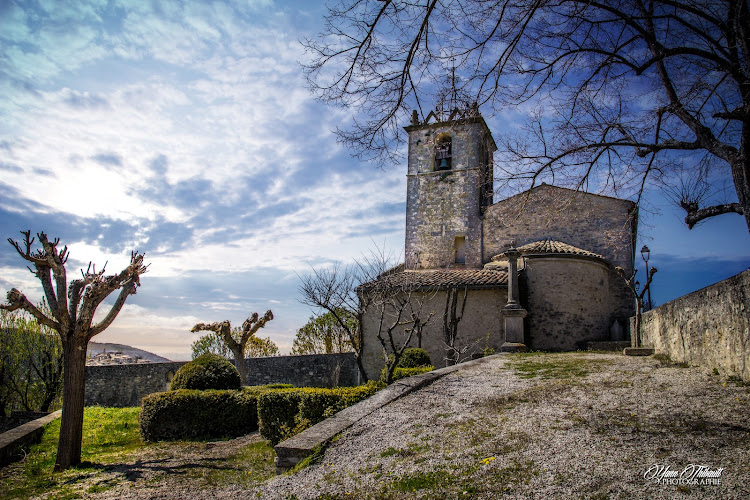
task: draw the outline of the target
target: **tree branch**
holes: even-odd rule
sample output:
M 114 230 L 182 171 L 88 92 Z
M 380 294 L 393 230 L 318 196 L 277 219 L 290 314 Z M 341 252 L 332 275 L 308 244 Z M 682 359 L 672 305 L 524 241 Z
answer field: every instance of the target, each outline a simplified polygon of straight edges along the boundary
M 685 218 L 685 222 L 688 226 L 691 229 L 702 220 L 712 217 L 728 213 L 736 213 L 744 216 L 744 211 L 742 207 L 739 203 L 730 203 L 717 205 L 699 209 L 697 203 L 693 202 L 687 202 L 683 201 L 681 204 L 682 208 L 687 212 L 687 216 Z

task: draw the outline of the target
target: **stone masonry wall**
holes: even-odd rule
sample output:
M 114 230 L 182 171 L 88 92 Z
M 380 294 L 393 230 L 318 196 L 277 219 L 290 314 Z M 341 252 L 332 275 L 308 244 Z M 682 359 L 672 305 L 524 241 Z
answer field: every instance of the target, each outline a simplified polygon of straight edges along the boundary
M 728 279 L 679 298 L 645 313 L 642 326 L 643 346 L 654 348 L 657 353 L 668 355 L 672 360 L 702 366 L 710 370 L 716 369 L 723 377 L 736 376 L 750 382 L 750 269 Z M 634 317 L 631 321 L 631 332 L 634 328 Z
M 630 201 L 585 193 L 549 185 L 540 185 L 531 190 L 498 202 L 487 209 L 485 220 L 485 247 L 484 261 L 488 262 L 492 257 L 503 252 L 512 239 L 519 246 L 546 238 L 560 241 L 600 255 L 614 266 L 621 266 L 627 273 L 632 272 L 634 251 L 634 233 L 631 223 L 631 216 L 636 206 Z
M 530 349 L 559 351 L 581 349 L 587 341 L 610 340 L 610 327 L 615 319 L 609 294 L 609 268 L 603 262 L 571 257 L 540 257 L 526 259 L 525 268 L 520 275 L 523 304 L 528 312 L 526 319 L 526 343 Z
M 560 241 L 603 256 L 610 264 L 608 283 L 614 317 L 624 322 L 635 313 L 633 296 L 613 269 L 620 265 L 629 277 L 633 268 L 635 228 L 635 205 L 630 201 L 585 193 L 549 185 L 539 185 L 529 192 L 520 194 L 499 202 L 488 208 L 485 215 L 484 262 L 488 261 L 494 256 L 503 252 L 512 239 L 518 246 L 548 238 Z
M 359 375 L 353 353 L 285 356 L 246 359 L 247 379 L 244 385 L 262 385 L 272 383 L 286 383 L 301 387 L 305 386 L 316 387 L 352 386 L 359 385 Z M 140 406 L 141 399 L 148 394 L 167 390 L 174 373 L 186 362 L 173 362 L 169 363 L 150 363 L 126 365 L 98 366 L 86 367 L 85 404 L 116 407 L 131 406 Z
M 477 119 L 433 124 L 417 127 L 408 127 L 409 135 L 405 256 L 407 268 L 445 268 L 455 263 L 454 241 L 456 237 L 465 237 L 465 266 L 477 268 L 482 266 L 481 238 L 482 197 L 491 195 L 491 154 L 495 147 L 490 133 L 483 119 Z M 434 171 L 436 136 L 447 133 L 451 135 L 452 153 L 452 166 L 450 170 Z
M 469 289 L 463 319 L 459 322 L 457 346 L 472 346 L 463 354 L 462 359 L 470 359 L 474 353 L 482 351 L 486 347 L 494 348 L 497 353 L 504 340 L 504 331 L 502 309 L 507 302 L 507 289 Z M 443 327 L 443 315 L 446 305 L 446 290 L 440 290 L 419 298 L 425 301 L 420 311 L 420 317 L 424 322 L 432 312 L 434 314 L 424 329 L 422 339 L 422 346 L 429 354 L 433 365 L 438 368 L 446 366 Z M 369 379 L 377 379 L 384 365 L 382 346 L 376 337 L 378 329 L 379 315 L 374 306 L 364 317 L 365 331 L 369 333 L 363 341 L 362 360 Z M 458 297 L 459 315 L 463 294 L 462 289 Z M 417 338 L 413 336 L 410 346 L 418 347 Z M 402 345 L 403 339 L 397 337 L 398 345 Z

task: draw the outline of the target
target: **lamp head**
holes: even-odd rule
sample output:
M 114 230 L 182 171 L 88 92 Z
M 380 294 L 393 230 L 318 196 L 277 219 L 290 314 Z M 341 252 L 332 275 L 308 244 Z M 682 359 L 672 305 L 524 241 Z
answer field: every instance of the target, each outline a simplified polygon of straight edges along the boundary
M 649 260 L 650 252 L 649 248 L 645 245 L 644 245 L 641 250 L 642 258 L 646 261 L 648 261 Z

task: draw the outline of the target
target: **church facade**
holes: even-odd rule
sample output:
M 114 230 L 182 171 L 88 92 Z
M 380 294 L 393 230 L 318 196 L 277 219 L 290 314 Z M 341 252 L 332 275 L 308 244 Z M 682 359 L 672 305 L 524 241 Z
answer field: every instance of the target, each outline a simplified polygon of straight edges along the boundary
M 622 340 L 628 318 L 634 314 L 634 299 L 614 269 L 619 265 L 630 276 L 634 265 L 637 212 L 634 202 L 544 184 L 493 204 L 493 154 L 496 148 L 492 135 L 476 106 L 454 112 L 442 122 L 433 112 L 422 123 L 414 115 L 409 127 L 406 218 L 405 262 L 362 287 L 359 294 L 369 305 L 363 321 L 362 359 L 369 377 L 376 377 L 383 366 L 383 355 L 410 338 L 410 345 L 426 348 L 435 367 L 491 349 L 498 352 L 506 341 L 505 318 L 508 314 L 508 248 L 515 248 L 520 255 L 515 276 L 518 283 L 520 306 L 524 309 L 523 342 L 527 348 L 542 350 L 572 350 L 583 347 L 587 341 Z

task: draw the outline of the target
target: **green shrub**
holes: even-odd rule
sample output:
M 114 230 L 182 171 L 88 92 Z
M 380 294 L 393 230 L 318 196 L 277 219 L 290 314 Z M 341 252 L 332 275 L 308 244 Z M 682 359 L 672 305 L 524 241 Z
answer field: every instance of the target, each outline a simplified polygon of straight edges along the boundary
M 189 390 L 183 389 L 153 394 L 143 397 L 140 420 L 141 437 L 148 441 L 229 437 L 241 436 L 258 429 L 258 419 L 257 400 L 259 396 L 276 388 L 293 388 L 288 384 L 273 384 L 264 386 L 254 386 L 244 387 L 240 390 Z
M 235 437 L 247 434 L 258 429 L 257 410 L 257 396 L 248 391 L 230 390 L 197 390 L 179 389 L 149 395 L 143 398 L 140 419 L 140 430 L 142 438 L 147 441 Z
M 408 368 L 396 367 L 394 370 L 392 378 L 392 383 L 400 379 L 409 377 L 423 373 L 429 372 L 434 370 L 434 366 L 421 366 L 419 367 Z M 382 368 L 380 376 L 380 382 L 384 383 L 386 378 L 386 369 Z
M 429 355 L 424 349 L 418 348 L 407 348 L 403 352 L 398 364 L 397 367 L 402 368 L 412 368 L 423 367 L 432 365 Z
M 260 396 L 258 400 L 258 413 L 260 433 L 274 445 L 333 415 L 343 409 L 367 398 L 382 388 L 382 384 L 372 382 L 365 385 L 354 387 L 343 387 L 331 389 L 315 388 L 284 389 L 267 393 Z
M 284 389 L 295 388 L 295 386 L 291 384 L 274 383 L 274 384 L 261 385 L 255 386 L 246 386 L 242 387 L 243 391 L 256 395 L 264 394 L 270 391 Z
M 189 389 L 203 390 L 210 389 L 238 389 L 242 386 L 239 373 L 232 363 L 219 355 L 207 353 L 184 365 L 177 371 L 170 384 L 170 390 Z

